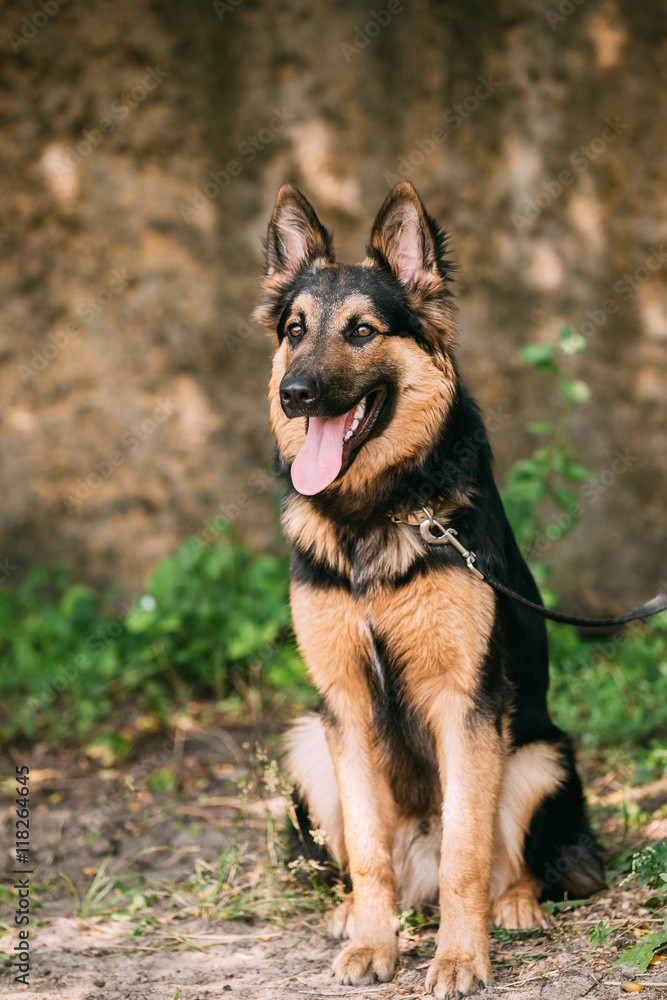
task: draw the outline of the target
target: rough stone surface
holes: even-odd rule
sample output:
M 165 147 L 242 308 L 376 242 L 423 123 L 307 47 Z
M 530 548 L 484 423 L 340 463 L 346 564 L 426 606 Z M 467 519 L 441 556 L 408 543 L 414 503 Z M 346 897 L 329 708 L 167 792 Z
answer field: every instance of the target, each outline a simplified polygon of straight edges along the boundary
M 582 498 L 583 513 L 572 535 L 548 552 L 563 589 L 589 588 L 627 604 L 653 594 L 665 572 L 663 499 L 667 488 L 667 259 L 662 257 L 667 209 L 663 170 L 667 15 L 663 4 L 605 0 L 551 7 L 535 0 L 415 0 L 379 10 L 381 28 L 366 5 L 352 0 L 320 8 L 303 0 L 180 3 L 92 2 L 65 4 L 42 25 L 41 6 L 6 5 L 0 15 L 4 79 L 0 100 L 6 124 L 0 139 L 6 193 L 0 208 L 0 395 L 2 399 L 0 553 L 19 574 L 34 562 L 72 562 L 79 577 L 136 590 L 149 567 L 208 519 L 226 513 L 263 546 L 275 543 L 275 505 L 266 470 L 272 452 L 265 399 L 271 343 L 248 319 L 256 300 L 261 238 L 278 184 L 288 178 L 304 189 L 327 224 L 336 226 L 340 260 L 360 258 L 373 216 L 395 176 L 409 176 L 431 208 L 452 230 L 458 260 L 462 365 L 483 410 L 507 416 L 493 438 L 499 474 L 534 446 L 525 422 L 552 418 L 558 406 L 550 384 L 519 365 L 516 350 L 526 342 L 553 339 L 564 322 L 591 332 L 589 351 L 572 359 L 571 370 L 591 384 L 594 401 L 576 410 L 573 436 L 600 487 Z

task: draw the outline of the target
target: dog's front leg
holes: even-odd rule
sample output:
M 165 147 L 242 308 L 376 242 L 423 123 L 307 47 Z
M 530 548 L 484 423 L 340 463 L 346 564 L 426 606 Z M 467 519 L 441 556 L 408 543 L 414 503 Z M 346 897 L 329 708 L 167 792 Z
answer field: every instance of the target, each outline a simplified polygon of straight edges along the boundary
M 345 922 L 352 939 L 335 961 L 333 970 L 341 982 L 350 985 L 366 984 L 377 978 L 385 982 L 393 977 L 398 952 L 395 878 L 392 860 L 395 805 L 389 782 L 383 769 L 373 726 L 373 706 L 369 671 L 371 662 L 370 634 L 357 603 L 341 589 L 317 589 L 293 581 L 291 591 L 292 611 L 297 637 L 314 682 L 323 697 L 326 708 L 323 717 L 327 742 L 334 767 L 342 807 L 345 845 L 353 887 L 352 911 Z
M 345 837 L 353 889 L 352 920 L 352 940 L 334 961 L 334 972 L 342 984 L 361 985 L 377 980 L 386 981 L 393 977 L 398 953 L 398 922 L 396 912 L 396 887 L 392 859 L 394 820 L 394 800 L 387 781 L 380 769 L 375 746 L 370 729 L 370 718 L 357 704 L 356 711 L 334 726 L 328 726 L 328 740 L 336 772 L 343 813 Z
M 504 752 L 502 739 L 492 721 L 480 717 L 465 696 L 456 697 L 449 691 L 433 709 L 431 716 L 435 732 L 439 767 L 444 791 L 443 810 L 443 836 L 439 877 L 439 891 L 441 918 L 436 954 L 428 970 L 426 986 L 440 1000 L 462 996 L 482 984 L 489 985 L 492 977 L 489 955 L 489 889 L 496 813 L 503 771 Z

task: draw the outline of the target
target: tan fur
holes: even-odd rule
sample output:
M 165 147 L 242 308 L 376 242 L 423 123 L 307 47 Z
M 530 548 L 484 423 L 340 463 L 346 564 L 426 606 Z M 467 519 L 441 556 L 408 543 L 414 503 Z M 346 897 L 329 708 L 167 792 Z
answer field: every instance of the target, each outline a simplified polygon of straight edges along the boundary
M 313 328 L 320 324 L 322 317 L 322 304 L 321 299 L 307 292 L 303 292 L 295 298 L 289 315 L 286 320 L 286 326 L 299 319 L 301 314 L 305 315 L 306 328 Z
M 297 640 L 317 689 L 332 700 L 331 708 L 337 718 L 342 718 L 351 713 L 354 723 L 365 729 L 372 725 L 372 709 L 364 673 L 364 665 L 371 653 L 366 623 L 361 607 L 347 594 L 339 591 L 320 590 L 292 581 L 290 593 L 293 620 Z M 337 642 L 331 642 L 334 635 Z
M 494 619 L 495 599 L 492 589 L 464 569 L 445 568 L 413 579 L 407 585 L 391 590 L 381 590 L 368 605 L 368 611 L 377 634 L 386 644 L 390 654 L 406 664 L 403 679 L 410 702 L 437 727 L 447 722 L 434 716 L 436 700 L 461 693 L 470 696 L 476 687 L 479 667 L 486 650 Z
M 335 592 L 321 591 L 292 583 L 291 596 L 296 635 L 317 686 L 324 693 L 338 723 L 325 731 L 339 790 L 350 871 L 355 889 L 354 914 L 355 940 L 337 957 L 334 968 L 341 981 L 357 983 L 369 981 L 374 973 L 384 979 L 391 977 L 397 956 L 396 932 L 397 926 L 395 877 L 392 860 L 395 808 L 390 785 L 381 765 L 379 748 L 375 739 L 370 694 L 365 678 L 365 666 L 370 657 L 370 640 L 367 627 L 359 608 L 351 598 Z M 331 637 L 335 632 L 338 641 L 332 644 Z
M 393 856 L 394 866 L 397 876 L 397 888 L 400 910 L 412 908 L 418 913 L 428 904 L 437 904 L 439 888 L 439 867 L 442 837 L 441 814 L 436 813 L 426 817 L 399 817 L 396 828 Z
M 415 343 L 407 339 L 391 337 L 382 346 L 382 360 L 393 365 L 399 374 L 400 386 L 395 414 L 384 434 L 366 441 L 348 472 L 331 487 L 345 494 L 362 493 L 378 480 L 380 475 L 393 468 L 398 468 L 418 459 L 432 444 L 442 429 L 442 413 L 447 410 L 453 397 L 454 383 L 449 377 L 433 364 L 431 357 Z M 381 343 L 377 342 L 368 347 L 379 348 Z M 368 365 L 374 364 L 369 352 Z
M 514 883 L 524 883 L 526 876 L 524 853 L 525 839 L 533 816 L 536 810 L 547 797 L 555 793 L 564 781 L 565 771 L 557 749 L 553 745 L 542 742 L 534 742 L 522 747 L 509 759 L 499 805 L 496 838 L 495 860 L 491 890 L 494 899 L 507 892 Z
M 433 698 L 429 713 L 436 736 L 436 752 L 445 790 L 442 812 L 442 846 L 439 875 L 441 920 L 435 957 L 427 976 L 427 984 L 439 995 L 467 991 L 476 978 L 488 984 L 492 978 L 488 952 L 489 888 L 494 838 L 495 816 L 502 780 L 506 749 L 493 723 L 480 719 L 470 722 L 470 690 L 450 689 Z
M 526 865 L 524 864 L 521 878 L 508 887 L 494 902 L 492 910 L 492 918 L 495 925 L 509 929 L 533 930 L 548 927 L 548 916 L 538 902 L 539 890 Z

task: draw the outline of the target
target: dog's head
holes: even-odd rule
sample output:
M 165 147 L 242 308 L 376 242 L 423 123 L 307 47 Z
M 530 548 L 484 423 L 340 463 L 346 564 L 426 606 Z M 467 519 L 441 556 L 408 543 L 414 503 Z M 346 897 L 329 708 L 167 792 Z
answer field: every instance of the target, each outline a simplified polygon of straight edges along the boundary
M 324 229 L 311 205 L 299 191 L 288 184 L 280 188 L 268 231 L 262 304 L 254 316 L 277 333 L 278 343 L 270 385 L 270 417 L 282 459 L 290 466 L 293 484 L 299 492 L 311 496 L 329 488 L 346 492 L 363 490 L 383 476 L 414 465 L 436 439 L 455 391 L 456 373 L 453 359 L 454 325 L 444 234 L 428 214 L 413 186 L 405 181 L 391 191 L 374 222 L 365 260 L 355 266 L 335 263 L 332 235 Z

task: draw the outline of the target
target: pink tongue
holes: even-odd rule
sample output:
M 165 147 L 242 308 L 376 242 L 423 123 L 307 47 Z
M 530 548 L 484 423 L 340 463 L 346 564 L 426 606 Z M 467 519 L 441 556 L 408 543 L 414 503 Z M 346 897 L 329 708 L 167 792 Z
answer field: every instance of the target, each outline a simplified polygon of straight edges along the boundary
M 343 438 L 347 413 L 337 418 L 309 417 L 306 441 L 297 455 L 291 467 L 292 482 L 297 491 L 305 495 L 313 495 L 320 492 L 333 482 L 340 471 L 342 462 Z

